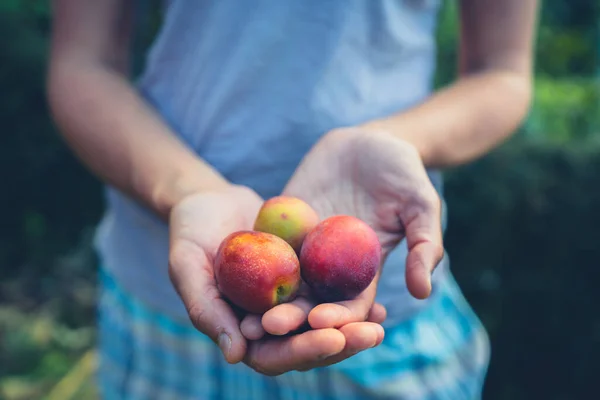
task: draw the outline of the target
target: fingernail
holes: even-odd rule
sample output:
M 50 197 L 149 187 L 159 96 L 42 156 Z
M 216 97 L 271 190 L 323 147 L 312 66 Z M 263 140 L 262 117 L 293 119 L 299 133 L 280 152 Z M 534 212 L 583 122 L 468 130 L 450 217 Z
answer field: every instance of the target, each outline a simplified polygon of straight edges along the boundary
M 377 325 L 373 327 L 373 328 L 377 337 L 377 339 L 372 347 L 375 347 L 381 343 L 385 337 L 385 332 L 384 328 L 380 325 Z M 381 342 L 380 343 L 379 338 L 381 338 Z
M 227 358 L 229 354 L 231 347 L 231 339 L 229 335 L 225 333 L 221 333 L 218 337 L 218 345 L 222 352 L 225 357 Z

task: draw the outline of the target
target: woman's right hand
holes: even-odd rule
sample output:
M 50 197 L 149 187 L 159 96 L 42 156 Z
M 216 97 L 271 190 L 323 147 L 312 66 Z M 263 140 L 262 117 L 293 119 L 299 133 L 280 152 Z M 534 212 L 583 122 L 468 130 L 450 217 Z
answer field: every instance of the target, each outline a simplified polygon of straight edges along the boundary
M 221 295 L 217 287 L 213 269 L 213 259 L 222 240 L 231 233 L 252 228 L 254 218 L 263 201 L 253 190 L 240 186 L 231 186 L 225 189 L 200 192 L 186 196 L 172 209 L 169 220 L 170 243 L 169 258 L 169 274 L 171 281 L 182 300 L 194 326 L 218 344 L 228 362 L 237 364 L 246 354 L 246 342 L 240 331 L 240 322 L 233 310 Z
M 245 333 L 256 340 L 247 340 L 241 332 L 240 322 L 243 315 L 238 316 L 217 288 L 213 268 L 213 262 L 217 249 L 224 238 L 235 231 L 252 229 L 254 220 L 263 201 L 255 192 L 246 187 L 232 185 L 226 189 L 210 192 L 201 192 L 187 196 L 172 209 L 170 216 L 170 248 L 169 271 L 170 279 L 183 302 L 193 325 L 219 345 L 227 362 L 234 363 L 243 362 L 264 375 L 277 375 L 293 370 L 309 369 L 321 364 L 324 358 L 339 356 L 339 361 L 347 357 L 342 351 L 349 346 L 359 351 L 380 343 L 383 338 L 383 330 L 378 324 L 370 322 L 353 324 L 337 329 L 326 329 L 312 330 L 284 337 L 267 336 L 262 332 Z M 376 323 L 385 317 L 380 310 L 372 315 Z

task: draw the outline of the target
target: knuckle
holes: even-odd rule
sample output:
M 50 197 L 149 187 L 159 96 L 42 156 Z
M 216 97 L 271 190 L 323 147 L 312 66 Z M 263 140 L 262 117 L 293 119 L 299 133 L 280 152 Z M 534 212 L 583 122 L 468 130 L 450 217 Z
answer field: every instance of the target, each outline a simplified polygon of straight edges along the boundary
M 439 244 L 436 244 L 434 249 L 434 253 L 436 258 L 436 261 L 439 263 L 442 259 L 444 257 L 445 251 L 443 245 Z
M 186 263 L 188 257 L 184 248 L 180 245 L 175 244 L 169 253 L 169 269 L 176 269 L 180 266 Z
M 356 321 L 357 322 L 362 322 L 367 321 L 370 312 L 371 306 L 372 304 L 369 303 L 365 301 L 360 304 L 359 304 L 355 313 Z
M 186 263 L 188 257 L 185 252 L 181 246 L 176 246 L 171 249 L 169 254 L 168 263 L 168 274 L 172 284 L 177 286 L 179 282 L 178 275 L 182 268 Z
M 441 199 L 437 191 L 431 186 L 414 192 L 411 196 L 407 198 L 407 205 L 414 215 L 422 214 L 435 214 L 441 212 Z
M 421 215 L 425 216 L 429 218 L 437 218 L 441 216 L 441 202 L 440 198 L 437 194 L 437 192 L 429 193 L 424 195 L 419 203 L 416 207 L 415 206 L 417 215 Z
M 168 257 L 168 268 L 169 274 L 172 279 L 177 276 L 177 274 L 188 266 L 196 265 L 200 267 L 206 264 L 206 255 L 198 245 L 185 241 L 178 241 L 171 246 Z
M 176 273 L 173 268 L 171 263 L 169 263 L 168 268 L 168 274 L 171 284 L 176 287 L 177 285 Z
M 202 304 L 196 303 L 192 303 L 188 308 L 188 313 L 190 320 L 195 327 L 204 333 L 206 333 L 204 327 L 204 323 L 207 312 L 206 308 L 201 305 Z
M 431 188 L 425 192 L 422 196 L 421 202 L 423 207 L 424 211 L 433 212 L 439 212 L 441 209 L 441 199 L 435 188 Z

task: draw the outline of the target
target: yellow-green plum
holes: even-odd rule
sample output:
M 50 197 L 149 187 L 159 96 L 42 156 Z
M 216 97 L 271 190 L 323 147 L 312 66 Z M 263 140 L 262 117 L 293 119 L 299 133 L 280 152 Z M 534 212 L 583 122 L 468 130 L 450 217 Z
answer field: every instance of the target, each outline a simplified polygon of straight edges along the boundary
M 214 271 L 219 291 L 234 304 L 250 313 L 261 314 L 265 312 L 276 305 L 290 301 L 294 299 L 300 286 L 301 278 L 299 261 L 295 252 L 289 244 L 282 239 L 269 233 L 250 231 L 239 231 L 229 235 L 221 242 L 214 260 Z
M 366 289 L 373 280 L 380 266 L 382 259 L 382 250 L 378 237 L 372 228 L 362 220 L 351 216 L 337 215 L 328 218 L 320 222 L 306 237 L 300 253 L 301 275 L 316 296 L 324 301 L 333 302 L 353 299 Z
M 276 196 L 265 201 L 258 213 L 254 226 L 254 230 L 273 234 L 283 239 L 299 254 L 304 238 L 308 233 L 319 221 L 319 217 L 315 210 L 308 204 L 304 201 L 298 198 L 289 196 Z

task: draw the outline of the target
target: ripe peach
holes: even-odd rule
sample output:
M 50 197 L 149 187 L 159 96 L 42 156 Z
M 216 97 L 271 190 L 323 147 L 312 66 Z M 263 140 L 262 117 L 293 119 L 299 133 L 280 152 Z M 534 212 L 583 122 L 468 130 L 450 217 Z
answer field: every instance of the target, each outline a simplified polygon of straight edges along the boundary
M 261 314 L 278 304 L 290 301 L 295 297 L 301 282 L 300 267 L 297 255 L 288 243 L 276 236 L 268 233 L 248 231 L 240 231 L 228 235 L 219 246 L 214 262 L 214 268 L 215 276 L 220 292 L 234 304 L 251 313 Z
M 319 221 L 319 217 L 312 207 L 302 200 L 294 197 L 284 196 L 278 196 L 265 201 L 258 214 L 254 226 L 254 230 L 274 234 L 289 243 L 298 255 L 304 239 L 306 235 Z
M 306 237 L 301 250 L 300 259 L 302 277 L 316 295 L 324 301 L 332 302 L 352 299 L 358 295 L 372 282 L 381 264 L 382 252 L 380 243 L 376 234 L 371 227 L 361 220 L 352 216 L 338 215 L 322 220 Z

